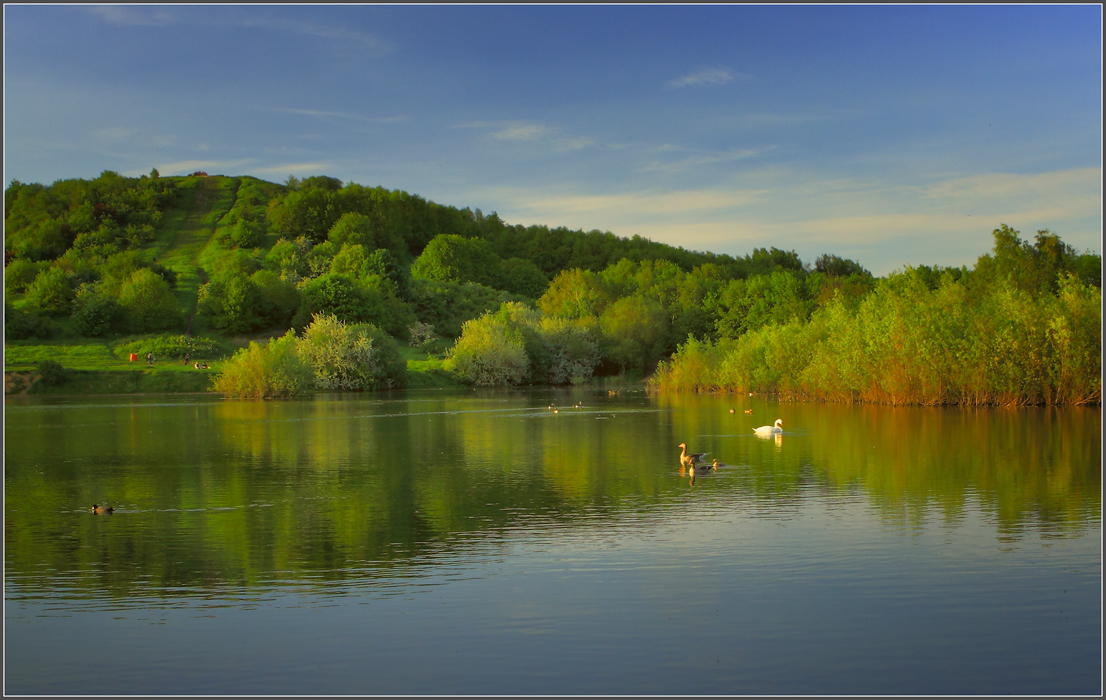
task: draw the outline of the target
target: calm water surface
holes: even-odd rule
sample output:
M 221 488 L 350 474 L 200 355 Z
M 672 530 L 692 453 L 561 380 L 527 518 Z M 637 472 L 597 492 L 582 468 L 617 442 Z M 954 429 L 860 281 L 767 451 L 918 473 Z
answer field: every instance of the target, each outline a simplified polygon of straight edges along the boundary
M 747 397 L 608 395 L 566 390 L 523 392 L 412 392 L 396 398 L 336 395 L 284 402 L 231 402 L 209 397 L 84 398 L 62 401 L 7 400 L 5 409 L 5 692 L 19 694 L 527 694 L 1005 694 L 1100 694 L 1102 668 L 1101 409 L 921 409 L 771 403 Z M 678 468 L 679 442 L 726 464 L 693 480 Z M 780 417 L 787 432 L 778 439 L 759 440 L 751 431 Z M 117 508 L 109 517 L 88 512 L 94 501 Z

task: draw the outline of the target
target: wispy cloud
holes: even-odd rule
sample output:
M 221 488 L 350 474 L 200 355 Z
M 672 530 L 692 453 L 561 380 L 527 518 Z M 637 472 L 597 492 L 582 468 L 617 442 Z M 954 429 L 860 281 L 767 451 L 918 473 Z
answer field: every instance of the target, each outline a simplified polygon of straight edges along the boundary
M 734 72 L 727 68 L 715 67 L 711 68 L 703 68 L 696 72 L 668 82 L 668 87 L 677 88 L 724 85 L 738 78 L 748 77 Z
M 163 26 L 176 23 L 176 18 L 164 8 L 136 5 L 97 5 L 84 8 L 89 12 L 99 16 L 107 22 L 118 25 L 139 26 Z
M 502 140 L 508 140 L 531 141 L 539 139 L 543 137 L 549 133 L 549 129 L 543 125 L 528 123 L 510 122 L 501 129 L 490 133 L 491 137 Z
M 584 136 L 566 136 L 558 129 L 543 124 L 519 121 L 500 121 L 496 122 L 474 121 L 456 125 L 452 128 L 482 130 L 488 138 L 504 141 L 519 141 L 545 145 L 553 150 L 561 152 L 578 150 L 595 145 L 594 139 Z
M 857 259 L 879 276 L 908 264 L 970 265 L 991 247 L 990 231 L 1003 222 L 1027 234 L 1048 227 L 1078 249 L 1101 250 L 1101 171 L 1091 167 L 1030 174 L 991 173 L 926 182 L 893 182 L 811 174 L 775 165 L 737 174 L 730 179 L 731 186 L 669 191 L 654 188 L 613 194 L 569 192 L 550 195 L 547 189 L 520 187 L 489 188 L 466 194 L 462 201 L 480 202 L 484 210 L 496 210 L 509 222 L 608 230 L 620 236 L 638 235 L 687 248 L 745 255 L 755 247 L 775 247 L 795 251 L 808 262 L 827 252 Z
M 184 174 L 201 170 L 212 172 L 225 170 L 225 174 L 232 175 L 252 162 L 252 158 L 228 161 L 210 160 L 187 160 L 155 165 L 163 175 Z
M 483 196 L 503 201 L 512 209 L 527 217 L 549 217 L 556 219 L 565 215 L 599 215 L 604 219 L 630 221 L 638 221 L 653 217 L 663 217 L 737 209 L 756 201 L 762 193 L 755 190 L 730 190 L 714 189 L 667 191 L 652 190 L 615 194 L 599 194 L 591 195 L 571 194 L 551 196 L 545 192 L 526 189 L 502 188 L 485 192 Z
M 134 26 L 164 26 L 174 24 L 206 25 L 212 27 L 258 29 L 279 32 L 295 36 L 307 36 L 354 44 L 366 55 L 378 57 L 392 53 L 396 48 L 395 43 L 379 36 L 340 25 L 323 24 L 297 19 L 293 20 L 271 15 L 247 17 L 235 14 L 218 14 L 204 13 L 200 15 L 153 5 L 99 5 L 88 7 L 87 11 L 112 24 Z
M 277 112 L 322 118 L 331 118 L 376 123 L 393 123 L 407 121 L 410 117 L 400 115 L 385 117 L 369 117 L 361 115 L 342 112 L 318 110 L 306 109 L 282 108 L 276 108 Z
M 252 173 L 267 175 L 293 174 L 317 174 L 326 173 L 332 171 L 334 167 L 332 163 L 322 162 L 305 162 L 303 163 L 288 163 L 274 166 L 258 167 L 251 168 L 248 170 Z
M 641 168 L 642 171 L 667 172 L 678 172 L 691 168 L 720 163 L 731 162 L 755 157 L 774 150 L 776 146 L 764 146 L 766 147 L 733 150 L 722 153 L 693 156 L 676 161 L 664 163 L 657 161 Z
M 345 26 L 328 25 L 270 16 L 271 17 L 254 17 L 238 20 L 235 25 L 246 28 L 254 28 L 282 32 L 294 35 L 303 35 L 331 40 L 355 43 L 363 50 L 377 57 L 392 53 L 396 48 L 395 43 L 372 34 L 355 30 Z

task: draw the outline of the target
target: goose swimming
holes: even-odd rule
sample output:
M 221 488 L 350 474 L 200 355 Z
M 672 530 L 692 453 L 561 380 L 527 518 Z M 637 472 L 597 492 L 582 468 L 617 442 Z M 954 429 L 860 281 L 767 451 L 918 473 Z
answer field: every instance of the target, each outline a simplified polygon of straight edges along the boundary
M 681 443 L 677 446 L 681 448 L 680 462 L 684 465 L 693 465 L 701 461 L 704 456 L 710 453 L 705 452 L 703 453 L 686 453 L 686 443 Z
M 782 425 L 782 419 L 777 419 L 773 426 L 762 426 L 754 429 L 754 433 L 759 436 L 769 436 L 783 432 Z

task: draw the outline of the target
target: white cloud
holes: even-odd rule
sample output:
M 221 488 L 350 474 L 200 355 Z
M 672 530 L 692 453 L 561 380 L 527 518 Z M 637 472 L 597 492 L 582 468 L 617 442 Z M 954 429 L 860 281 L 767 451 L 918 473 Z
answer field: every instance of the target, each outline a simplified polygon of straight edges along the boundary
M 740 74 L 736 74 L 725 68 L 717 67 L 702 69 L 696 72 L 668 82 L 668 86 L 675 88 L 722 85 L 730 82 L 739 77 L 747 77 Z
M 545 135 L 550 131 L 544 125 L 515 122 L 511 122 L 506 124 L 504 128 L 489 134 L 491 137 L 503 140 L 513 140 L 530 141 L 538 139 Z

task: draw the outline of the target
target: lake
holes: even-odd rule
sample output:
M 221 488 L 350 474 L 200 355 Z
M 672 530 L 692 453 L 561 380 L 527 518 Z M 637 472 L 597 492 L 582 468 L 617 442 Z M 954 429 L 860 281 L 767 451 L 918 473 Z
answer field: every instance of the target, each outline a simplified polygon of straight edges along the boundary
M 1101 408 L 958 409 L 783 403 L 747 396 L 677 396 L 566 390 L 416 391 L 394 395 L 324 395 L 284 402 L 225 401 L 213 396 L 7 398 L 5 418 L 5 692 L 24 694 L 1101 694 L 1102 671 Z M 678 464 L 680 442 L 725 464 L 690 477 Z M 758 439 L 751 429 L 781 418 L 784 434 Z M 115 507 L 110 516 L 90 513 L 93 502 Z

